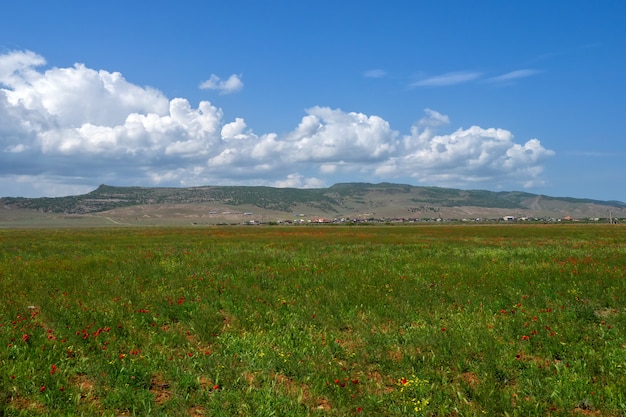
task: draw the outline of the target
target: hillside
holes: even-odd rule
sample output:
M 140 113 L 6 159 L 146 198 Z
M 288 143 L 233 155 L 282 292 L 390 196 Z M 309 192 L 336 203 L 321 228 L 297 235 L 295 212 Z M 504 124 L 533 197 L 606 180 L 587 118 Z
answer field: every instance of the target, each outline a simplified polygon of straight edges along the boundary
M 544 196 L 522 192 L 496 192 L 481 190 L 466 190 L 385 183 L 376 184 L 362 183 L 339 183 L 328 188 L 312 189 L 278 188 L 255 186 L 210 186 L 183 188 L 100 186 L 92 192 L 82 195 L 51 198 L 0 198 L 0 220 L 5 220 L 12 214 L 34 212 L 44 215 L 85 216 L 116 216 L 141 218 L 152 217 L 170 218 L 180 216 L 204 218 L 208 215 L 231 215 L 264 216 L 268 220 L 290 218 L 295 214 L 328 218 L 346 217 L 395 218 L 496 218 L 504 216 L 554 218 L 569 216 L 573 218 L 585 218 L 626 217 L 626 204 L 622 202 Z

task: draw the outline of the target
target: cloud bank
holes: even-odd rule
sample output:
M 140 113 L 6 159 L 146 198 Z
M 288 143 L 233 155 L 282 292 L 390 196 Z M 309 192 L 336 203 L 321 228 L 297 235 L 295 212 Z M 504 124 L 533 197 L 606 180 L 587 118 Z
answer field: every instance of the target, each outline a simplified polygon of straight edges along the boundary
M 45 68 L 45 58 L 30 51 L 18 51 L 0 55 L 0 195 L 51 196 L 86 192 L 101 184 L 155 186 L 183 186 L 239 184 L 290 187 L 320 187 L 343 181 L 399 181 L 455 187 L 478 186 L 487 188 L 533 186 L 541 183 L 542 163 L 554 153 L 543 147 L 537 138 L 518 144 L 510 131 L 475 126 L 446 133 L 441 131 L 451 123 L 447 116 L 429 108 L 405 135 L 394 129 L 382 117 L 320 106 L 311 107 L 287 134 L 255 133 L 242 118 L 224 120 L 222 109 L 202 100 L 195 108 L 184 98 L 169 99 L 156 89 L 134 85 L 117 72 L 90 69 L 80 63 L 68 68 Z M 239 77 L 234 75 L 224 81 L 213 75 L 200 86 L 225 93 L 237 91 L 243 86 Z

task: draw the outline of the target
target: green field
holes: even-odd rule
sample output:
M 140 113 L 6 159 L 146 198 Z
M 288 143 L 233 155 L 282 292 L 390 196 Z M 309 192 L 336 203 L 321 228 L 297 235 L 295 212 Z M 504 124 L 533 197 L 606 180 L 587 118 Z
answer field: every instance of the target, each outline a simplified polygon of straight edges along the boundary
M 407 416 L 512 416 L 625 415 L 626 409 L 626 227 L 605 225 L 447 226 L 424 226 L 139 228 L 0 230 L 0 416 L 56 415 L 269 416 Z

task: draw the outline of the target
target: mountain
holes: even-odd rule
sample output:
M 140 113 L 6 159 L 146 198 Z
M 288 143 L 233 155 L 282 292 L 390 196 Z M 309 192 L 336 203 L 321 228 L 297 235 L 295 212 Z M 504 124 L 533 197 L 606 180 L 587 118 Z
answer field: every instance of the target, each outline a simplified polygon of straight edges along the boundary
M 208 186 L 184 188 L 144 187 L 122 187 L 102 185 L 93 191 L 83 195 L 49 198 L 0 198 L 0 221 L 3 212 L 32 211 L 49 214 L 102 216 L 106 214 L 128 217 L 147 216 L 161 211 L 163 216 L 195 216 L 204 219 L 206 214 L 229 214 L 264 215 L 267 219 L 290 218 L 294 213 L 329 218 L 359 216 L 377 218 L 497 218 L 502 216 L 556 218 L 569 216 L 573 218 L 606 217 L 626 217 L 626 204 L 622 202 L 547 196 L 515 191 L 509 192 L 496 192 L 481 190 L 467 190 L 386 183 L 375 184 L 365 183 L 339 183 L 327 188 L 312 189 L 278 188 L 258 186 Z

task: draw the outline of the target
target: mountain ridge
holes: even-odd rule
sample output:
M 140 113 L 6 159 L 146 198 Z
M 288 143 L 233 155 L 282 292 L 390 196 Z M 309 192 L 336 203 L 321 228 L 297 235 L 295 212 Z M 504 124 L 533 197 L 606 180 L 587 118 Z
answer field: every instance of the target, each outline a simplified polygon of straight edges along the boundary
M 239 208 L 278 214 L 306 211 L 310 215 L 330 217 L 371 214 L 376 214 L 382 217 L 441 217 L 443 213 L 448 217 L 477 217 L 511 214 L 519 216 L 580 217 L 608 217 L 612 211 L 616 217 L 626 217 L 626 203 L 618 201 L 606 201 L 582 198 L 556 197 L 517 191 L 466 190 L 428 186 L 417 186 L 384 182 L 376 184 L 362 182 L 338 183 L 326 188 L 301 189 L 297 188 L 280 188 L 261 186 L 240 186 L 152 187 L 101 185 L 89 193 L 74 196 L 29 198 L 17 197 L 0 197 L 0 207 L 7 209 L 35 210 L 40 212 L 70 215 L 84 215 L 101 213 L 141 206 L 146 209 L 167 206 L 188 206 L 202 211 L 202 207 Z

